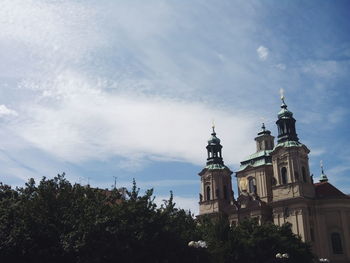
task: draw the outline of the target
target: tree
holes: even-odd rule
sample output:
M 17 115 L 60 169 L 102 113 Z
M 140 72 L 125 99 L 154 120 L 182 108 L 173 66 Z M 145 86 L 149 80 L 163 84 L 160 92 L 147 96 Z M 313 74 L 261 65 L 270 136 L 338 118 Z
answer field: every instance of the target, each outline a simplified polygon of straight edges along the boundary
M 313 256 L 310 245 L 304 242 L 292 232 L 291 225 L 287 223 L 280 227 L 270 223 L 259 225 L 257 221 L 253 219 L 244 221 L 236 226 L 230 226 L 226 218 L 222 217 L 216 220 L 211 220 L 205 219 L 202 228 L 206 239 L 209 243 L 209 252 L 213 258 L 213 262 L 262 263 L 276 262 L 275 255 L 278 253 L 288 253 L 290 257 L 288 262 L 313 262 Z
M 115 262 L 119 261 L 128 262 L 193 262 L 199 253 L 186 245 L 198 235 L 195 221 L 189 212 L 175 208 L 172 197 L 162 206 L 158 208 L 154 202 L 153 191 L 149 190 L 141 196 L 135 182 L 132 188 L 124 198 L 117 189 L 109 191 L 68 183 L 63 174 L 49 180 L 44 177 L 37 186 L 33 178 L 29 180 L 25 187 L 14 189 L 6 185 L 0 185 L 0 257 L 5 262 Z

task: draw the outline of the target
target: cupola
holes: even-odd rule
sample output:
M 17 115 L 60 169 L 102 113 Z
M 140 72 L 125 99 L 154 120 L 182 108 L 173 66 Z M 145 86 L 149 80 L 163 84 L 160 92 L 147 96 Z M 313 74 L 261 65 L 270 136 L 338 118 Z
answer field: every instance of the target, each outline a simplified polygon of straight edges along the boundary
M 208 155 L 207 161 L 207 165 L 216 164 L 218 164 L 223 165 L 224 163 L 222 157 L 222 146 L 220 143 L 220 139 L 216 136 L 215 127 L 216 126 L 213 126 L 211 136 L 208 141 L 208 145 L 206 147 Z
M 282 95 L 281 97 L 282 103 L 280 112 L 278 114 L 278 119 L 276 123 L 278 128 L 278 143 L 282 143 L 288 141 L 300 142 L 297 136 L 295 125 L 296 120 L 293 118 L 293 114 L 292 112 L 288 110 L 287 105 L 286 105 L 284 96 Z

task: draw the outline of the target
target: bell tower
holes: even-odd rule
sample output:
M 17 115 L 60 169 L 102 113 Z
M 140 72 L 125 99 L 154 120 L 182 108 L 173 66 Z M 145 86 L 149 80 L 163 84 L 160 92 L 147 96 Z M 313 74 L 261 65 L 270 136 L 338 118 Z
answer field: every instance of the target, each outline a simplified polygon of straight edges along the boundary
M 266 129 L 264 122 L 260 130 L 255 138 L 256 144 L 256 152 L 252 154 L 246 158 L 241 162 L 240 168 L 236 171 L 237 183 L 239 187 L 239 194 L 246 193 L 267 203 L 269 203 L 272 199 L 272 194 L 271 185 L 273 176 L 273 172 L 271 158 L 270 154 L 274 147 L 274 136 L 272 136 L 270 131 Z
M 272 188 L 273 192 L 273 201 L 300 197 L 313 198 L 315 194 L 312 178 L 310 175 L 308 155 L 310 151 L 304 144 L 300 143 L 296 131 L 295 125 L 296 121 L 293 116 L 292 112 L 288 110 L 284 96 L 281 96 L 282 103 L 281 108 L 278 114 L 278 119 L 276 122 L 278 130 L 277 144 L 271 153 L 272 158 L 273 170 L 274 175 Z
M 208 141 L 208 145 L 206 146 L 207 152 L 207 160 L 205 168 L 199 173 L 201 180 L 201 184 L 199 206 L 200 208 L 199 215 L 210 214 L 217 214 L 221 213 L 225 214 L 229 213 L 230 206 L 233 201 L 233 195 L 231 177 L 232 172 L 224 163 L 222 156 L 222 146 L 220 143 L 220 139 L 216 135 L 215 128 L 213 125 L 211 136 Z

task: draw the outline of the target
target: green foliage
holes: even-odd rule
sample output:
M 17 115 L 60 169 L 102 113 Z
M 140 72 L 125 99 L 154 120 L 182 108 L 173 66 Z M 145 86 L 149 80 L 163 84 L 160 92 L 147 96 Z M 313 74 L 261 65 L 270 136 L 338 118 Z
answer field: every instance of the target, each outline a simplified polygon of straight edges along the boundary
M 135 182 L 132 189 L 123 197 L 116 189 L 108 191 L 82 186 L 78 184 L 71 185 L 62 174 L 50 180 L 43 178 L 38 185 L 31 178 L 24 188 L 13 189 L 6 185 L 0 185 L 0 258 L 5 262 L 130 262 L 192 262 L 200 253 L 187 246 L 188 242 L 197 237 L 196 224 L 190 213 L 175 208 L 172 198 L 158 209 L 152 197 L 153 191 L 149 190 L 141 196 Z
M 302 242 L 299 236 L 294 235 L 289 224 L 285 224 L 280 227 L 271 223 L 259 225 L 257 221 L 252 219 L 243 221 L 238 226 L 229 226 L 227 218 L 220 218 L 216 220 L 203 219 L 202 230 L 206 240 L 209 242 L 209 252 L 212 256 L 213 262 L 258 263 L 263 263 L 276 262 L 275 254 L 280 253 L 288 253 L 290 256 L 288 262 L 293 263 L 301 262 L 305 263 L 309 262 L 313 262 L 313 256 L 309 244 Z

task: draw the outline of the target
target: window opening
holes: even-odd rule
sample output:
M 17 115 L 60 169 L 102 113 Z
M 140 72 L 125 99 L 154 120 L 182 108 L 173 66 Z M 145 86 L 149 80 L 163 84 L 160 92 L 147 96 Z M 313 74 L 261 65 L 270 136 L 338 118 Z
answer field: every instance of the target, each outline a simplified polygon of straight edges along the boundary
M 342 243 L 340 234 L 336 232 L 333 232 L 331 235 L 331 239 L 333 251 L 334 254 L 343 254 Z
M 207 186 L 206 191 L 206 196 L 207 198 L 205 199 L 210 200 L 210 186 Z
M 281 170 L 281 174 L 282 184 L 287 184 L 288 180 L 287 175 L 287 171 L 286 167 L 283 167 Z

